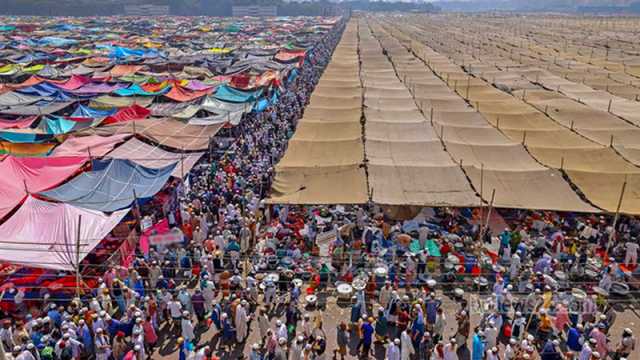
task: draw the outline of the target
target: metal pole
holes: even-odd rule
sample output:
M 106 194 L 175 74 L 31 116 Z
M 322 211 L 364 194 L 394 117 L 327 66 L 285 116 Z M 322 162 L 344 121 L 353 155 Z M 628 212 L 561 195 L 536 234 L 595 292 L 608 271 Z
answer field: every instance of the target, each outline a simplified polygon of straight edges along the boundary
M 81 231 L 82 219 L 82 215 L 78 215 L 77 235 L 76 242 L 76 260 L 75 268 L 76 276 L 76 296 L 80 299 L 80 283 L 81 279 L 80 272 L 80 243 Z

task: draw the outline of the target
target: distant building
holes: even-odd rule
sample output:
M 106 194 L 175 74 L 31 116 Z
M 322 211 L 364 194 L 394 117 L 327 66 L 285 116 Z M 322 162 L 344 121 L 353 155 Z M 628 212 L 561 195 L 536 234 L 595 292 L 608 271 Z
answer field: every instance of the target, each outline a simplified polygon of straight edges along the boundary
M 124 11 L 125 15 L 134 16 L 156 16 L 169 15 L 170 9 L 168 5 L 139 4 L 141 5 L 124 5 Z
M 247 16 L 254 17 L 268 17 L 277 16 L 278 11 L 277 10 L 277 6 L 267 6 L 254 5 L 250 6 L 232 6 L 232 16 L 237 17 L 243 17 Z

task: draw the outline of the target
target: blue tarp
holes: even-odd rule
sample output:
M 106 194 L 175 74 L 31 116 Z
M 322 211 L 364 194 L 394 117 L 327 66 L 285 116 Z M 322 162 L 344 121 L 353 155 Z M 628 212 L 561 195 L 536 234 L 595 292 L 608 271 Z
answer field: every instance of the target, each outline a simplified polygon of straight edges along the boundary
M 116 47 L 110 47 L 111 51 L 109 55 L 111 57 L 117 58 L 138 57 L 155 57 L 159 56 L 158 50 L 152 49 L 132 49 L 124 47 L 114 46 Z
M 78 41 L 73 39 L 66 39 L 66 38 L 47 36 L 49 37 L 44 37 L 38 40 L 38 44 L 42 46 L 64 47 L 65 46 L 75 45 L 78 44 Z
M 115 94 L 121 96 L 155 96 L 162 95 L 168 92 L 172 88 L 168 86 L 162 90 L 157 92 L 150 92 L 146 91 L 141 87 L 137 84 L 132 84 L 130 87 L 121 89 L 114 91 Z
M 71 115 L 71 117 L 79 117 L 94 118 L 98 118 L 110 116 L 116 113 L 118 111 L 115 108 L 107 110 L 94 109 L 80 104 Z
M 55 98 L 61 101 L 67 101 L 71 98 L 63 91 L 62 91 L 57 87 L 46 82 L 42 82 L 42 83 L 24 88 L 16 90 L 18 92 L 24 94 L 36 96 L 46 96 Z
M 111 212 L 131 206 L 136 197 L 142 199 L 151 197 L 161 190 L 174 170 L 176 163 L 157 169 L 144 167 L 129 160 L 113 159 L 109 160 L 93 160 L 92 165 L 92 171 L 86 172 L 66 183 L 54 189 L 39 194 L 52 199 L 88 209 Z
M 66 119 L 62 117 L 57 117 L 46 117 L 41 120 L 40 127 L 49 134 L 54 134 L 58 135 L 67 133 L 73 130 L 77 122 Z
M 218 87 L 213 97 L 220 100 L 225 101 L 237 103 L 243 103 L 257 101 L 262 94 L 262 90 L 252 91 L 244 91 L 235 89 L 230 87 L 226 85 L 223 85 Z
M 0 139 L 14 143 L 39 143 L 49 141 L 53 139 L 51 135 L 28 133 L 20 132 L 0 131 Z

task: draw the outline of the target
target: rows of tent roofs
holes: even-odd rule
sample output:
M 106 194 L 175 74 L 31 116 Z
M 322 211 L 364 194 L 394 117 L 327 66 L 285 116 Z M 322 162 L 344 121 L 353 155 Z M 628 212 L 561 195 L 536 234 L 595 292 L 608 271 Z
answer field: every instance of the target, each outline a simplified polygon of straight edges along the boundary
M 0 261 L 50 269 L 71 270 L 129 215 L 136 202 L 154 197 L 169 182 L 181 180 L 206 152 L 218 131 L 238 124 L 246 113 L 263 111 L 279 99 L 286 83 L 293 80 L 312 46 L 336 24 L 337 18 L 214 19 L 210 18 L 5 18 L 0 18 L 0 174 L 0 233 L 3 239 Z M 71 250 L 77 239 L 81 240 L 77 259 Z

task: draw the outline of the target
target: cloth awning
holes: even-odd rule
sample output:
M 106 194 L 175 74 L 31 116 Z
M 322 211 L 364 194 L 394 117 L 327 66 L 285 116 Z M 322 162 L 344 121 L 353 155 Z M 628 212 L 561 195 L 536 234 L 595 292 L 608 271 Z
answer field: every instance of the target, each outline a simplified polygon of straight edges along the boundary
M 33 193 L 45 190 L 57 185 L 75 173 L 87 160 L 87 156 L 61 157 L 35 158 L 21 158 L 10 156 L 0 162 L 0 173 L 3 175 L 0 178 L 0 219 L 13 209 L 24 199 L 28 192 Z
M 48 198 L 89 209 L 111 212 L 129 207 L 136 198 L 142 199 L 151 197 L 161 190 L 175 169 L 176 163 L 157 169 L 147 168 L 129 160 L 111 159 L 113 160 L 92 160 L 92 171 L 85 172 L 68 182 L 51 190 L 39 193 Z
M 154 168 L 162 168 L 177 163 L 171 176 L 182 178 L 187 174 L 202 156 L 204 152 L 182 154 L 169 152 L 164 150 L 157 146 L 153 146 L 146 143 L 135 138 L 132 138 L 116 148 L 107 157 L 115 159 L 123 159 L 130 160 L 145 167 Z
M 79 258 L 81 262 L 111 230 L 119 223 L 129 210 L 125 209 L 108 215 L 101 212 L 79 208 L 69 204 L 42 201 L 29 196 L 13 216 L 0 226 L 0 232 L 3 237 L 3 245 L 0 251 L 0 260 L 5 262 L 21 264 L 31 267 L 71 271 L 75 269 L 77 252 L 76 247 L 79 242 Z

